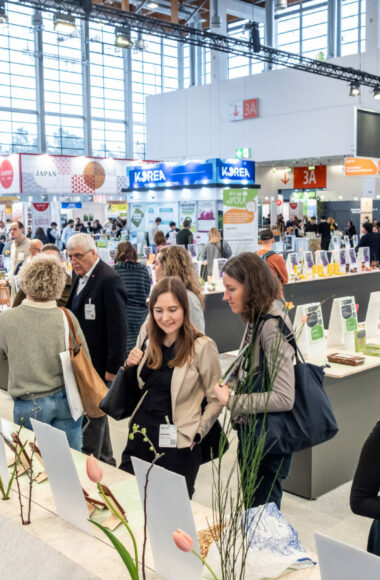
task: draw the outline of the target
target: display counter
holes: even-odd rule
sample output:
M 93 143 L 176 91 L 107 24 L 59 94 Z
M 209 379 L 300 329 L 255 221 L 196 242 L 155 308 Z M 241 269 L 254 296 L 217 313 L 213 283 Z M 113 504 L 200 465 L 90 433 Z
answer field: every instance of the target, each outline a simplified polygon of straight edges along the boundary
M 2 548 L 0 555 L 1 578 L 21 578 L 26 574 L 34 578 L 48 578 L 53 577 L 58 580 L 74 579 L 79 580 L 118 580 L 129 575 L 116 551 L 102 532 L 94 527 L 92 536 L 86 534 L 58 517 L 48 480 L 39 485 L 34 484 L 31 517 L 31 524 L 22 527 L 20 520 L 18 499 L 14 490 L 10 501 L 1 502 L 0 519 L 0 541 Z M 143 533 L 143 514 L 135 477 L 101 462 L 104 474 L 103 480 L 112 490 L 126 512 L 129 524 L 135 535 L 139 551 L 142 547 Z M 97 497 L 96 484 L 90 482 L 86 474 L 86 456 L 76 451 L 72 451 L 75 465 L 82 485 L 93 497 Z M 191 501 L 196 530 L 206 529 L 212 520 L 212 510 Z M 314 567 L 292 572 L 287 575 L 288 580 L 316 580 L 320 579 L 319 568 Z M 148 540 L 146 579 L 153 580 L 161 578 L 154 570 L 153 558 Z M 114 534 L 132 551 L 132 547 L 128 533 L 121 525 Z M 25 505 L 28 485 L 26 477 L 20 478 Z M 34 436 L 25 429 L 24 434 L 31 441 Z
M 328 327 L 333 298 L 349 296 L 354 296 L 359 308 L 358 315 L 361 320 L 365 319 L 370 293 L 380 289 L 380 270 L 353 274 L 327 276 L 323 278 L 307 279 L 291 282 L 284 286 L 284 294 L 286 301 L 291 302 L 296 306 L 316 302 L 321 302 L 325 328 Z M 244 332 L 244 325 L 240 317 L 233 314 L 227 302 L 223 301 L 223 287 L 218 287 L 214 292 L 205 292 L 205 316 L 206 334 L 216 342 L 220 353 L 231 351 L 238 349 Z M 296 309 L 289 310 L 289 316 L 293 323 Z

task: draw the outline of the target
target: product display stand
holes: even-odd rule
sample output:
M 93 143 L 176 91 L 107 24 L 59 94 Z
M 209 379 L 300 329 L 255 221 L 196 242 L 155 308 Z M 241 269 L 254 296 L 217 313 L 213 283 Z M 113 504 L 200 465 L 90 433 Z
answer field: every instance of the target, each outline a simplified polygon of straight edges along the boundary
M 313 268 L 314 263 L 313 252 L 308 250 L 304 252 L 303 253 L 302 262 L 303 264 L 303 268 L 305 273 L 311 273 Z
M 289 275 L 293 275 L 294 273 L 298 273 L 298 254 L 295 252 L 290 252 L 287 257 L 286 264 Z
M 331 312 L 328 330 L 327 343 L 327 347 L 344 347 L 351 351 L 355 351 L 355 345 L 354 332 L 358 327 L 355 299 L 352 295 L 351 297 L 335 298 L 333 304 Z
M 304 357 L 308 359 L 312 358 L 317 359 L 326 357 L 326 344 L 323 321 L 322 312 L 320 303 L 314 303 L 297 306 L 294 324 L 295 333 L 297 337 L 297 343 Z M 306 322 L 303 321 L 306 315 Z
M 376 338 L 379 334 L 379 328 L 380 306 L 380 291 L 375 292 L 371 292 L 368 305 L 365 322 L 366 338 Z
M 332 252 L 332 260 L 334 263 L 339 265 L 339 272 L 343 274 L 344 273 L 346 273 L 346 250 L 344 249 L 334 249 Z
M 227 261 L 227 259 L 222 258 L 220 259 L 214 259 L 212 276 L 213 280 L 216 284 L 221 283 L 223 275 L 222 271 L 224 266 Z
M 362 266 L 362 270 L 363 268 L 363 263 L 365 268 L 370 268 L 370 251 L 369 247 L 360 247 L 358 253 L 358 259 L 359 265 Z
M 349 248 L 346 252 L 346 260 L 348 264 L 349 262 L 350 272 L 354 272 L 358 271 L 358 260 L 356 254 L 355 248 Z

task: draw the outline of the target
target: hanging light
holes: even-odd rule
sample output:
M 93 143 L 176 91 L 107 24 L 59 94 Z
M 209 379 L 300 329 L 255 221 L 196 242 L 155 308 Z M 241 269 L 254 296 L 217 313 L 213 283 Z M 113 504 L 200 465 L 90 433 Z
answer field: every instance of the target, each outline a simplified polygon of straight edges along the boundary
M 360 83 L 356 82 L 352 82 L 350 85 L 350 89 L 349 96 L 354 97 L 359 96 L 360 94 Z
M 0 0 L 0 25 L 9 23 L 8 22 L 8 17 L 6 13 L 5 6 L 5 0 Z
M 380 100 L 380 86 L 378 86 L 374 88 L 373 93 L 373 98 L 377 100 Z
M 67 34 L 71 34 L 76 28 L 75 19 L 73 15 L 62 13 L 54 13 L 53 20 L 54 30 L 59 33 Z
M 138 35 L 136 40 L 134 44 L 134 47 L 136 51 L 143 51 L 145 48 L 145 43 L 142 36 L 142 32 L 140 31 L 138 31 Z
M 123 49 L 130 48 L 133 46 L 133 42 L 132 42 L 129 28 L 121 28 L 115 30 L 115 46 L 116 46 Z
M 288 7 L 288 3 L 287 0 L 275 0 L 275 10 L 282 10 L 287 8 Z

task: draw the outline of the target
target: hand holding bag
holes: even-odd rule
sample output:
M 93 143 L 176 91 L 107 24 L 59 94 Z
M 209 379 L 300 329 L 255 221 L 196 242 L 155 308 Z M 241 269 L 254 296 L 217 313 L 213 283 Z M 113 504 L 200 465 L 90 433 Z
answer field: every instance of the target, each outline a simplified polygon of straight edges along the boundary
M 131 416 L 143 394 L 143 390 L 139 386 L 137 376 L 138 365 L 134 366 L 124 366 L 120 367 L 116 376 L 112 383 L 108 392 L 100 404 L 100 408 L 108 415 L 118 421 Z M 146 337 L 140 349 L 144 352 L 147 338 Z
M 75 332 L 74 326 L 68 311 L 66 308 L 60 308 L 64 313 L 76 343 L 76 348 L 75 352 L 72 344 L 71 333 L 69 336 L 69 347 L 72 369 L 76 380 L 80 395 L 85 411 L 89 418 L 98 418 L 104 416 L 105 413 L 99 408 L 99 405 L 106 395 L 108 390 L 104 382 L 99 375 L 83 349 L 79 338 Z

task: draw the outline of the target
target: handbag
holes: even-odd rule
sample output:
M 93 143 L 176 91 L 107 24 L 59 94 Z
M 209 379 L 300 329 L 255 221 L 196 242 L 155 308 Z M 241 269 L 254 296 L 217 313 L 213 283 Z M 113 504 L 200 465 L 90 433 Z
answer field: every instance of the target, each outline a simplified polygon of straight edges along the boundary
M 113 418 L 118 421 L 131 416 L 143 394 L 143 390 L 139 386 L 137 376 L 137 370 L 138 366 L 121 366 L 117 374 L 110 387 L 108 392 L 105 397 L 100 403 L 100 407 L 102 411 Z M 147 338 L 144 339 L 141 350 L 144 352 Z
M 61 361 L 63 376 L 67 399 L 71 415 L 74 421 L 77 421 L 85 412 L 71 363 L 69 344 L 69 327 L 67 319 L 64 312 L 62 312 L 64 322 L 65 334 L 65 341 L 66 351 L 59 353 Z
M 69 335 L 69 349 L 72 368 L 76 381 L 85 412 L 89 418 L 100 418 L 106 414 L 99 408 L 99 403 L 103 400 L 108 391 L 108 389 L 84 351 L 79 338 L 75 332 L 74 326 L 68 311 L 66 308 L 60 308 L 64 313 L 76 343 L 76 349 L 74 350 L 72 342 L 71 335 Z
M 295 377 L 295 399 L 293 408 L 289 411 L 279 412 L 269 412 L 265 414 L 258 414 L 255 429 L 256 436 L 258 437 L 263 426 L 266 434 L 265 451 L 274 454 L 287 454 L 309 448 L 332 439 L 339 430 L 328 398 L 323 387 L 324 367 L 305 362 L 302 354 L 298 347 L 293 333 L 286 325 L 281 316 L 266 315 L 259 318 L 264 321 L 277 317 L 280 321 L 281 330 L 289 344 L 295 349 L 296 363 L 294 367 Z M 260 356 L 260 369 L 264 368 L 262 364 L 264 354 L 261 347 Z
M 226 435 L 218 419 L 213 425 L 209 431 L 202 440 L 200 444 L 201 448 L 201 464 L 204 464 L 218 458 L 222 457 L 229 448 L 229 443 Z

